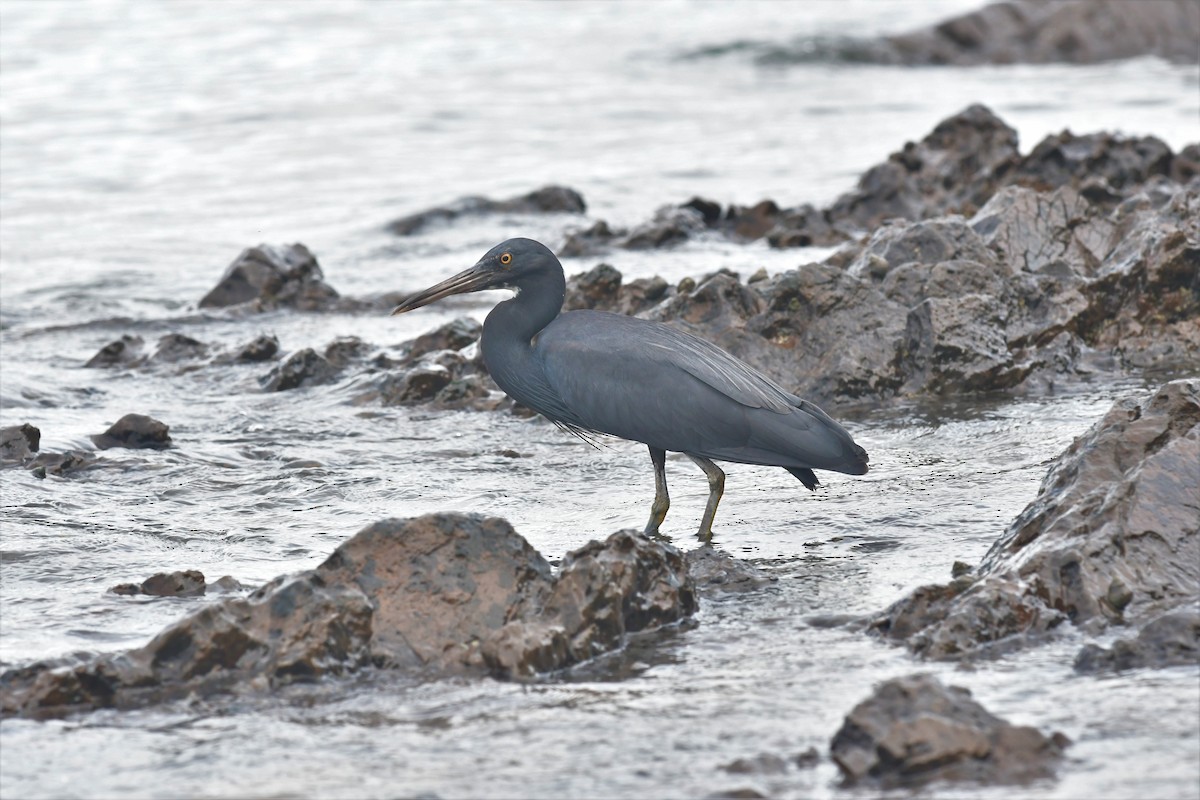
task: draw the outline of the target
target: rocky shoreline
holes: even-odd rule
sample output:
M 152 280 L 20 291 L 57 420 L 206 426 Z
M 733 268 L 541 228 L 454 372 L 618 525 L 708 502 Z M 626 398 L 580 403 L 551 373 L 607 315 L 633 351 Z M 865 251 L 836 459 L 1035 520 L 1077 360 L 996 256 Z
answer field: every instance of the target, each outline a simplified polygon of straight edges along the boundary
M 577 191 L 554 186 L 506 200 L 470 198 L 398 219 L 388 227 L 402 237 L 489 214 L 561 214 L 563 256 L 663 247 L 700 237 L 765 240 L 775 248 L 840 244 L 830 257 L 773 275 L 719 272 L 670 285 L 659 277 L 630 281 L 606 263 L 569 279 L 566 307 L 610 310 L 664 321 L 710 339 L 816 402 L 877 404 L 984 393 L 1046 394 L 1098 376 L 1196 374 L 1200 369 L 1200 144 L 1175 153 L 1155 139 L 1060 133 L 1021 156 L 1014 131 L 984 106 L 972 106 L 865 173 L 856 188 L 825 209 L 727 206 L 700 198 L 664 208 L 643 225 L 622 232 L 597 219 L 578 225 L 587 205 Z M 450 513 L 374 523 L 345 542 L 320 566 L 249 591 L 228 578 L 215 583 L 225 594 L 167 628 L 144 647 L 79 663 L 36 663 L 0 674 L 0 715 L 44 718 L 102 708 L 134 708 L 194 695 L 252 692 L 374 669 L 536 681 L 690 620 L 707 597 L 769 586 L 770 576 L 728 555 L 703 548 L 689 553 L 625 530 L 571 552 L 555 569 L 503 519 Z M 933 660 L 981 660 L 1042 642 L 1071 626 L 1090 637 L 1120 633 L 1112 645 L 1086 644 L 1073 662 L 1080 675 L 1200 662 L 1200 381 L 1185 377 L 1119 403 L 1052 464 L 1039 494 L 976 567 L 963 566 L 951 583 L 917 588 L 890 607 L 849 626 Z M 394 347 L 350 337 L 289 350 L 270 332 L 228 348 L 171 331 L 152 345 L 128 332 L 89 358 L 85 368 L 180 375 L 232 367 L 255 370 L 261 392 L 282 392 L 329 384 L 350 386 L 345 403 L 530 414 L 501 395 L 474 348 L 482 326 L 465 316 Z M 846 780 L 887 788 L 940 780 L 1022 782 L 1052 776 L 1066 737 L 1007 725 L 952 686 L 916 674 L 889 682 L 850 713 L 830 749 Z M 383 314 L 400 294 L 346 298 L 327 283 L 315 256 L 303 244 L 247 248 L 199 303 L 201 313 L 251 318 L 264 312 Z M 172 448 L 167 423 L 131 413 L 91 440 L 97 451 L 39 452 L 41 432 L 31 423 L 0 430 L 1 464 L 59 476 L 101 465 L 105 448 Z M 204 576 L 183 569 L 113 588 L 119 594 L 185 596 L 205 593 Z

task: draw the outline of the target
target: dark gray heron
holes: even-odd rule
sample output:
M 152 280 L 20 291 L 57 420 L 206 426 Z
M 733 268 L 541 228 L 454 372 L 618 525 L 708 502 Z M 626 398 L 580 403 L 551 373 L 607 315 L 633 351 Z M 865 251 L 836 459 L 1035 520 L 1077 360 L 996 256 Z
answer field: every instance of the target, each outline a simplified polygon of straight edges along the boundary
M 562 265 L 550 249 L 532 239 L 514 238 L 493 247 L 473 267 L 404 300 L 392 313 L 405 313 L 451 295 L 498 288 L 515 290 L 515 297 L 499 303 L 486 317 L 481 340 L 483 359 L 493 379 L 509 396 L 581 438 L 605 434 L 647 444 L 654 467 L 656 491 L 646 532 L 656 535 L 669 507 L 665 470 L 665 451 L 682 452 L 706 473 L 711 491 L 697 536 L 711 542 L 711 526 L 723 491 L 725 474 L 712 460 L 783 467 L 811 491 L 819 485 L 814 468 L 858 475 L 868 471 L 868 455 L 842 427 L 817 406 L 792 394 L 747 364 L 710 343 L 666 325 L 619 314 L 589 310 L 561 311 L 566 291 Z

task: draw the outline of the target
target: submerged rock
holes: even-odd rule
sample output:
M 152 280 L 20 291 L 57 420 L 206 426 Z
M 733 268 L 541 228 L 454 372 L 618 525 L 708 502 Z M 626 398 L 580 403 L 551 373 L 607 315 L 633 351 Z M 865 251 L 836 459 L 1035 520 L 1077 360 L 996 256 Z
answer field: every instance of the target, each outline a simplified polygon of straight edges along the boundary
M 139 584 L 126 583 L 115 586 L 109 591 L 121 595 L 135 595 L 140 594 L 163 597 L 186 597 L 204 595 L 206 591 L 205 575 L 197 570 L 187 570 L 168 573 L 157 573 Z
M 99 449 L 107 449 L 117 447 L 135 449 L 165 449 L 171 446 L 172 442 L 169 432 L 169 426 L 148 416 L 139 414 L 127 414 L 107 429 L 103 434 L 94 435 L 90 438 Z
M 1087 645 L 1078 652 L 1074 664 L 1075 671 L 1087 673 L 1200 664 L 1200 613 L 1192 608 L 1166 614 L 1146 624 L 1133 639 L 1118 639 L 1109 649 L 1093 644 Z
M 11 426 L 0 429 L 0 466 L 5 466 L 22 463 L 30 458 L 39 450 L 41 433 L 37 427 L 27 423 L 16 426 Z
M 1167 384 L 1148 397 L 1122 400 L 1057 459 L 1044 480 L 1037 497 L 1008 528 L 973 572 L 945 585 L 920 587 L 872 620 L 871 629 L 888 638 L 903 641 L 913 652 L 932 658 L 954 658 L 995 653 L 1022 646 L 1067 621 L 1093 632 L 1111 624 L 1138 625 L 1176 608 L 1200 603 L 1200 380 L 1179 380 Z
M 338 293 L 324 281 L 322 271 L 314 255 L 302 243 L 278 247 L 262 244 L 243 251 L 227 269 L 217 285 L 199 301 L 199 308 L 221 308 L 235 306 L 244 306 L 259 311 L 282 307 L 311 311 L 329 307 L 338 301 Z
M 434 224 L 450 222 L 463 216 L 502 213 L 528 214 L 551 213 L 583 214 L 587 207 L 580 193 L 568 187 L 549 185 L 523 195 L 503 200 L 495 200 L 478 196 L 465 197 L 447 206 L 433 208 L 397 219 L 387 225 L 387 229 L 394 234 L 402 236 L 414 235 Z
M 84 366 L 88 368 L 97 368 L 136 365 L 144 359 L 143 349 L 145 343 L 141 336 L 125 334 L 120 339 L 113 341 L 101 348 Z
M 43 452 L 26 461 L 24 465 L 38 478 L 44 478 L 50 475 L 61 477 L 73 472 L 85 470 L 97 464 L 98 460 L 95 453 L 82 450 L 69 450 L 61 453 L 53 453 Z
M 1048 737 L 1032 727 L 1013 725 L 985 710 L 964 687 L 946 687 L 929 674 L 916 674 L 881 683 L 872 696 L 855 707 L 831 741 L 831 754 L 848 784 L 866 784 L 881 788 L 914 787 L 934 781 L 968 781 L 991 784 L 1020 784 L 1052 776 L 1069 741 L 1061 733 Z
M 142 648 L 69 667 L 35 666 L 0 674 L 0 714 L 44 716 L 103 707 L 129 708 L 187 695 L 275 686 L 374 666 L 419 670 L 434 674 L 487 672 L 513 677 L 566 667 L 621 646 L 627 634 L 670 624 L 695 612 L 695 596 L 679 551 L 625 531 L 568 555 L 556 579 L 546 561 L 503 520 L 476 515 L 435 514 L 417 518 L 373 523 L 346 542 L 316 569 L 278 578 L 247 596 L 227 597 L 208 605 L 166 629 Z

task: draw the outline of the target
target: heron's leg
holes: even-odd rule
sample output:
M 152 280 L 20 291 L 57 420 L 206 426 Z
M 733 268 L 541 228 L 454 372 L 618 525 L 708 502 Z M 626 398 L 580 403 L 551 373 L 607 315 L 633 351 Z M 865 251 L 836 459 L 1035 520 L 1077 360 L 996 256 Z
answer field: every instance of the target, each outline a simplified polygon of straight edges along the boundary
M 715 463 L 708 459 L 697 455 L 687 454 L 704 471 L 708 479 L 710 490 L 710 494 L 697 536 L 707 542 L 711 542 L 712 537 L 711 526 L 714 519 L 717 507 L 723 494 L 725 474 Z
M 650 518 L 645 529 L 646 535 L 656 535 L 659 531 L 659 527 L 664 519 L 670 505 L 665 474 L 665 451 L 649 445 L 649 450 L 655 472 L 655 497 L 652 505 Z

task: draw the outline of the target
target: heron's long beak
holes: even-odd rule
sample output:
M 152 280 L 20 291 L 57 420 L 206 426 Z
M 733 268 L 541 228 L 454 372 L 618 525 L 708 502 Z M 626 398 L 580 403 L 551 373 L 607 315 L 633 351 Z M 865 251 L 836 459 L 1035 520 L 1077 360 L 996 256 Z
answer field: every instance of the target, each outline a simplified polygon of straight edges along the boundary
M 398 315 L 424 306 L 451 295 L 466 293 L 492 288 L 495 275 L 491 269 L 481 264 L 476 265 L 423 291 L 415 293 L 404 300 L 392 311 L 392 315 Z

